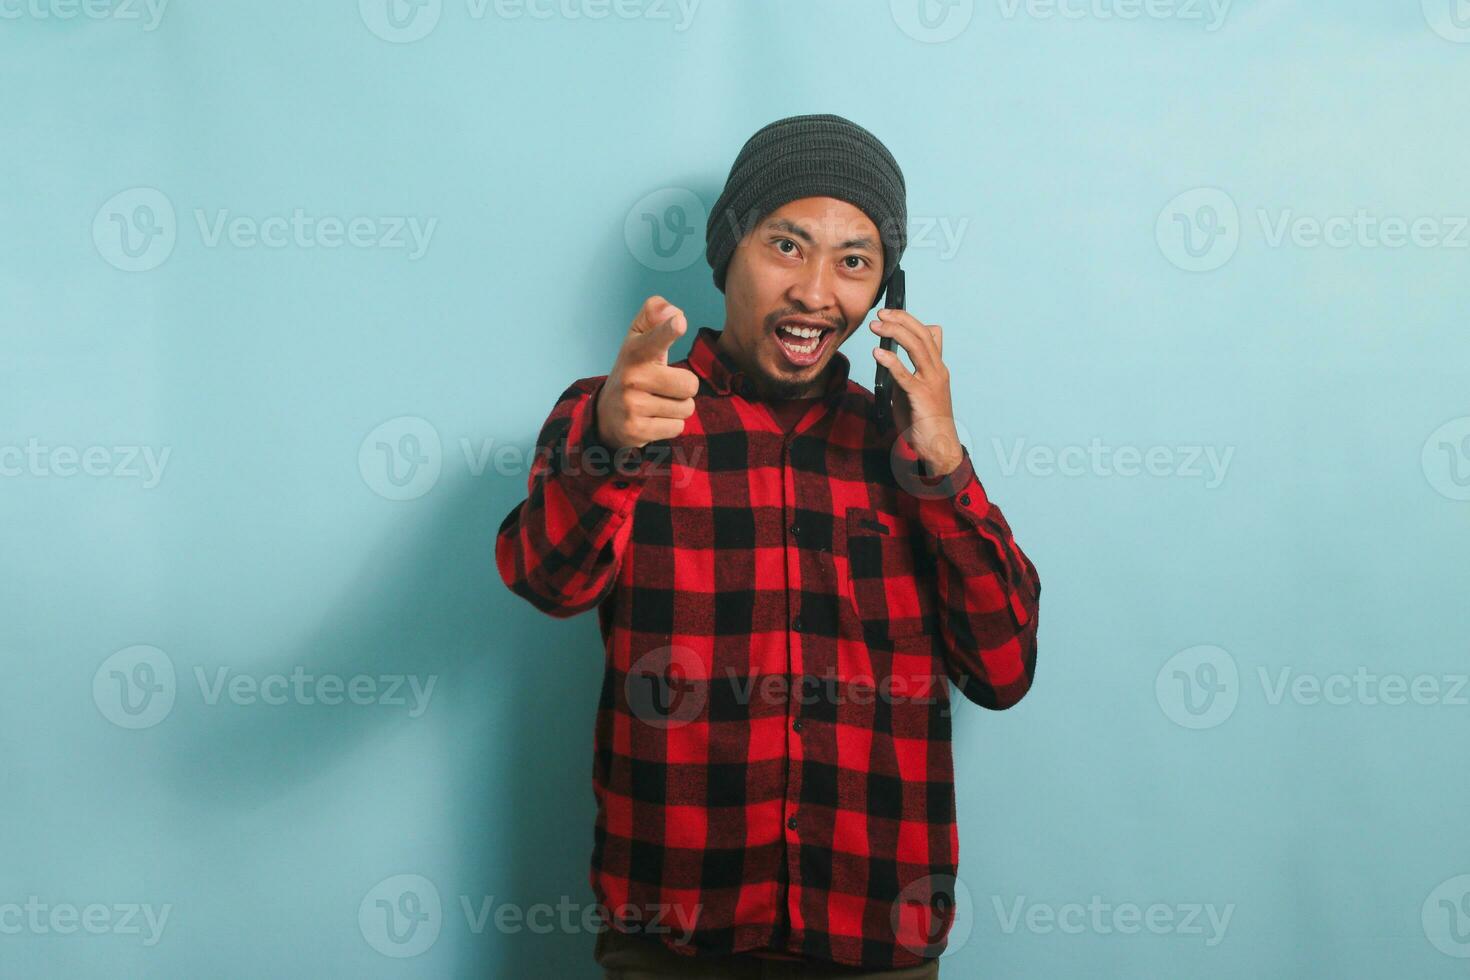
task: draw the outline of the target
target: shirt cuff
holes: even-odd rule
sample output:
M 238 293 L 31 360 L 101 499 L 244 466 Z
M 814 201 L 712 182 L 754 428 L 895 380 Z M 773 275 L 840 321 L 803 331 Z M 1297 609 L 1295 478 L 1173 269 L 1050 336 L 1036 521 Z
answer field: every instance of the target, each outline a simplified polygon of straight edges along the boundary
M 991 504 L 974 470 L 972 461 L 967 449 L 962 446 L 962 460 L 955 470 L 943 477 L 936 478 L 928 475 L 923 461 L 915 458 L 910 461 L 912 469 L 903 482 L 908 490 L 918 501 L 918 518 L 924 527 L 937 536 L 945 533 L 970 529 L 986 518 Z
M 963 447 L 964 455 L 961 464 L 945 478 L 917 477 L 915 486 L 924 492 L 919 494 L 918 517 L 922 526 L 938 540 L 977 533 L 990 543 L 1000 564 L 999 570 L 1011 592 L 1011 604 L 1023 625 L 1027 620 L 1024 609 L 1020 608 L 1015 588 L 1022 579 L 1008 544 L 1009 533 L 990 518 L 992 505 L 974 470 L 968 450 Z M 923 473 L 922 461 L 915 460 L 915 471 Z
M 558 478 L 570 493 L 614 512 L 625 513 L 630 510 L 655 465 L 639 448 L 631 447 L 614 451 L 603 442 L 597 430 L 595 407 L 605 381 L 600 383 L 572 410 L 566 435 L 558 444 L 552 464 Z

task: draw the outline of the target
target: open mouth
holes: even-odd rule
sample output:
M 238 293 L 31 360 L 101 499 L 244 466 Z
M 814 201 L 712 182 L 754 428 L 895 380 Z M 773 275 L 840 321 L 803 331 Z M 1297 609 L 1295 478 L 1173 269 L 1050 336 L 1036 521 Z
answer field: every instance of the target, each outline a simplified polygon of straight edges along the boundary
M 774 336 L 788 361 L 801 368 L 818 362 L 836 329 L 828 327 L 812 327 L 790 323 L 777 325 Z

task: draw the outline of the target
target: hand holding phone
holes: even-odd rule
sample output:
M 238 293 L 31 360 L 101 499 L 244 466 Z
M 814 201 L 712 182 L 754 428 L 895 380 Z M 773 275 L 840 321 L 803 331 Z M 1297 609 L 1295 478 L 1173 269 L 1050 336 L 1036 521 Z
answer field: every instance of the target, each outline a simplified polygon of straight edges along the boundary
M 887 366 L 880 363 L 876 368 L 874 384 L 875 412 L 880 426 L 887 426 L 892 416 L 893 382 L 891 372 Z M 901 310 L 905 309 L 905 272 L 900 268 L 895 268 L 886 289 L 884 308 Z M 893 353 L 896 349 L 896 341 L 892 336 L 880 337 L 880 348 Z

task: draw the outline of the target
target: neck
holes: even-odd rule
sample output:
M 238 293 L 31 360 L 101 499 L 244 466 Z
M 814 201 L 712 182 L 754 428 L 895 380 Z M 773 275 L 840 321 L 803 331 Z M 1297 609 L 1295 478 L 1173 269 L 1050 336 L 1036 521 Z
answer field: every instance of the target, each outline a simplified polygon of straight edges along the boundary
M 730 330 L 724 329 L 718 339 L 717 347 L 728 354 L 745 374 L 755 383 L 757 399 L 769 401 L 812 397 L 822 394 L 833 366 L 830 359 L 819 375 L 807 381 L 788 381 L 772 378 L 757 369 L 750 357 L 733 343 Z

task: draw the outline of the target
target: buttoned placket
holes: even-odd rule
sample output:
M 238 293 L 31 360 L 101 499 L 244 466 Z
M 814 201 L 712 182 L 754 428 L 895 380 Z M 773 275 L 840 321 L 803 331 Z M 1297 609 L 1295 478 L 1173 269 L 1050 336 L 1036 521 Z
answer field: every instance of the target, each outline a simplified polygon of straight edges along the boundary
M 801 577 L 802 530 L 797 517 L 801 501 L 798 496 L 796 472 L 791 461 L 791 444 L 821 418 L 835 410 L 836 392 L 829 389 L 818 403 L 811 406 L 782 438 L 781 459 L 784 512 L 786 528 L 786 558 L 788 610 L 791 614 L 791 628 L 788 632 L 788 682 L 785 686 L 787 697 L 789 775 L 787 790 L 787 864 L 786 919 L 779 927 L 784 934 L 798 918 L 799 912 L 791 907 L 792 886 L 800 886 L 803 880 L 797 849 L 791 845 L 800 842 L 800 794 L 804 779 L 803 764 L 807 756 L 807 744 L 803 738 L 804 721 L 801 713 L 805 687 L 800 681 L 805 674 L 807 648 L 800 607 L 796 603 L 804 583 Z M 774 413 L 767 411 L 775 425 L 780 425 Z
M 797 774 L 795 779 L 788 779 L 786 805 L 788 882 L 799 885 L 799 862 L 789 845 L 799 839 L 800 766 L 805 757 L 801 734 L 805 726 L 801 714 L 801 698 L 805 688 L 792 682 L 802 677 L 804 647 L 801 642 L 803 625 L 800 608 L 795 598 L 800 591 L 801 529 L 797 519 L 798 504 L 795 472 L 791 464 L 791 445 L 812 413 L 829 411 L 831 395 L 828 391 L 823 401 L 811 407 L 789 432 L 783 432 L 781 447 L 781 463 L 785 544 L 786 579 L 790 628 L 787 632 L 788 650 L 788 682 L 785 686 L 787 701 L 789 774 Z M 729 390 L 749 401 L 755 402 L 755 383 L 737 371 L 729 380 Z M 775 414 L 762 405 L 773 426 L 780 427 Z M 788 907 L 787 914 L 789 924 L 791 911 Z M 787 901 L 792 893 L 787 889 Z
M 785 686 L 788 703 L 790 770 L 797 770 L 804 755 L 801 739 L 800 697 L 793 696 L 793 683 L 802 677 L 801 611 L 798 598 L 800 584 L 800 547 L 795 475 L 791 465 L 791 445 L 801 420 L 783 435 L 781 455 L 783 492 L 787 532 L 786 556 L 788 609 L 792 612 L 791 629 L 788 633 L 788 682 Z M 797 800 L 789 799 L 788 829 L 794 838 L 799 825 Z M 788 794 L 792 784 L 788 781 Z
M 791 443 L 810 426 L 804 424 L 814 411 L 820 416 L 835 411 L 841 388 L 845 387 L 845 371 L 843 377 L 833 381 L 819 403 L 811 407 L 783 437 L 781 445 L 781 466 L 786 539 L 785 549 L 789 624 L 788 639 L 787 728 L 789 767 L 786 803 L 788 885 L 787 900 L 791 898 L 790 885 L 799 885 L 801 881 L 799 862 L 790 844 L 798 840 L 801 767 L 805 754 L 801 733 L 804 727 L 800 709 L 804 686 L 795 686 L 789 681 L 801 679 L 806 649 L 802 642 L 803 626 L 801 610 L 793 601 L 800 588 L 800 527 L 797 521 L 796 476 L 791 463 Z M 740 370 L 734 369 L 717 353 L 717 358 L 726 372 L 722 383 L 714 384 L 715 390 L 737 395 L 749 402 L 756 401 L 757 384 Z M 773 412 L 762 406 L 774 426 L 781 427 Z M 781 929 L 789 929 L 791 910 L 787 907 L 788 921 Z

